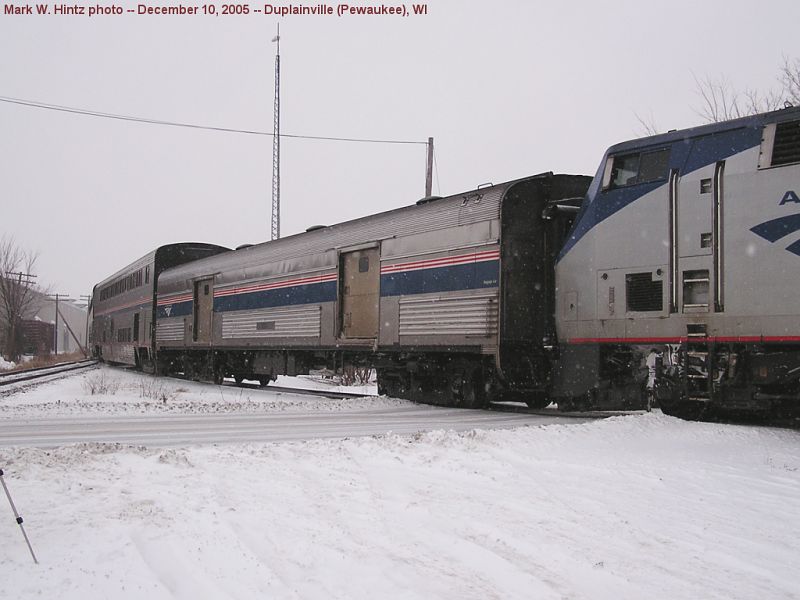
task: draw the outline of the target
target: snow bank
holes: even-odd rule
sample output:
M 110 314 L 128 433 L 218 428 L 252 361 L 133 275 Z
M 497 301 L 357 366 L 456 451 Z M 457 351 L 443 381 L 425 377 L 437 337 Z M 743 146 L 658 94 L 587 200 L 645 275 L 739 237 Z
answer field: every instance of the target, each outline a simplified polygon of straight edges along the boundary
M 391 435 L 347 440 L 170 449 L 87 444 L 47 451 L 21 448 L 0 451 L 0 460 L 42 565 L 34 567 L 9 510 L 0 523 L 0 597 L 79 599 L 260 598 L 557 599 L 726 598 L 797 598 L 800 563 L 800 464 L 798 431 L 690 423 L 655 414 L 579 424 L 521 428 L 509 431 L 431 432 L 408 437 Z
M 0 358 L 0 371 L 13 369 L 16 365 L 17 364 L 12 361 L 6 361 L 1 355 Z

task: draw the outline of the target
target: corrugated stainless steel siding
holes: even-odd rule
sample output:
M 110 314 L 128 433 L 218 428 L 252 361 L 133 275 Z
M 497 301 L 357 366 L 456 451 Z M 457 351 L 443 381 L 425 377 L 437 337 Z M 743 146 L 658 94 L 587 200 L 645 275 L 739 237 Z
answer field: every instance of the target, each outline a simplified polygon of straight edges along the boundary
M 222 339 L 257 338 L 319 337 L 321 329 L 321 310 L 319 305 L 288 308 L 272 308 L 222 313 Z M 270 329 L 258 329 L 258 323 L 269 324 Z
M 399 336 L 444 335 L 474 335 L 492 337 L 498 334 L 498 292 L 494 292 L 475 295 L 443 296 L 428 298 L 402 298 L 399 303 Z
M 158 342 L 167 341 L 183 341 L 184 337 L 184 322 L 182 317 L 178 317 L 171 319 L 160 319 L 157 321 L 156 332 L 156 339 Z
M 102 356 L 107 360 L 114 362 L 125 364 L 134 365 L 136 364 L 134 348 L 134 344 L 122 343 L 109 343 L 101 345 Z

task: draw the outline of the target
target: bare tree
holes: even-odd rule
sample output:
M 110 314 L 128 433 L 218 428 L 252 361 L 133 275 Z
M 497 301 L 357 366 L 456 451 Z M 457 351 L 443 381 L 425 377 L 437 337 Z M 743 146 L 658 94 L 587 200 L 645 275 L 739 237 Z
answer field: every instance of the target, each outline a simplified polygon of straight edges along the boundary
M 780 71 L 780 79 L 784 92 L 785 100 L 795 106 L 800 106 L 800 58 L 791 59 L 787 56 L 784 56 L 784 61 Z
M 20 247 L 12 237 L 4 236 L 0 240 L 0 333 L 4 339 L 4 351 L 10 360 L 17 360 L 21 352 L 21 334 L 20 327 L 22 319 L 36 310 L 40 296 L 36 292 L 33 282 L 33 271 L 38 255 Z
M 651 109 L 649 116 L 643 116 L 636 112 L 634 113 L 636 118 L 640 125 L 640 130 L 636 133 L 642 136 L 651 136 L 659 134 L 660 132 Z
M 724 75 L 716 78 L 709 76 L 701 79 L 695 76 L 696 90 L 701 99 L 701 106 L 696 109 L 697 114 L 709 122 L 716 122 L 739 118 L 745 116 L 779 109 L 786 104 L 800 105 L 800 59 L 785 57 L 779 72 L 778 81 L 781 88 L 762 91 L 747 88 L 742 92 L 738 91 Z
M 703 80 L 694 75 L 696 90 L 702 101 L 701 107 L 695 109 L 698 115 L 708 122 L 717 122 L 737 118 L 742 116 L 738 101 L 739 94 L 735 90 L 727 77 L 721 76 L 715 79 L 707 75 Z
M 715 78 L 707 76 L 702 80 L 695 76 L 695 81 L 698 95 L 702 98 L 702 105 L 695 112 L 708 122 L 716 122 L 739 118 L 744 116 L 778 109 L 783 103 L 783 91 L 771 90 L 763 92 L 753 89 L 747 89 L 743 92 L 737 91 L 725 75 Z

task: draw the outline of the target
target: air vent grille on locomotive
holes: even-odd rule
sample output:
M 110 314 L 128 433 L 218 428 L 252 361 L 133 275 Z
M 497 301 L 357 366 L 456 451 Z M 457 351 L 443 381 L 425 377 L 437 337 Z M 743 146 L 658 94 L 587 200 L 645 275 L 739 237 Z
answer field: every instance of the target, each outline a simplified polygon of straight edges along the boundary
M 800 162 L 800 120 L 795 120 L 782 123 L 778 123 L 776 127 L 771 165 L 776 166 L 798 162 Z
M 626 275 L 626 304 L 628 312 L 636 312 L 659 311 L 663 310 L 663 280 L 653 280 L 651 271 L 643 273 L 634 273 Z

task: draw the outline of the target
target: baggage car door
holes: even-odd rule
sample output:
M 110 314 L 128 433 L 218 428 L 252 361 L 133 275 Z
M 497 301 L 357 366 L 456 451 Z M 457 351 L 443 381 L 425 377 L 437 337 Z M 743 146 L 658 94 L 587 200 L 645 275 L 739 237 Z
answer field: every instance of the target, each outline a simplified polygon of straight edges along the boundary
M 340 312 L 341 336 L 347 338 L 374 338 L 378 335 L 379 315 L 379 302 L 380 268 L 379 251 L 376 247 L 343 253 L 340 258 L 341 277 L 340 294 Z
M 194 298 L 193 306 L 194 310 L 193 321 L 193 342 L 209 344 L 211 340 L 213 309 L 213 277 L 199 280 L 194 283 Z

